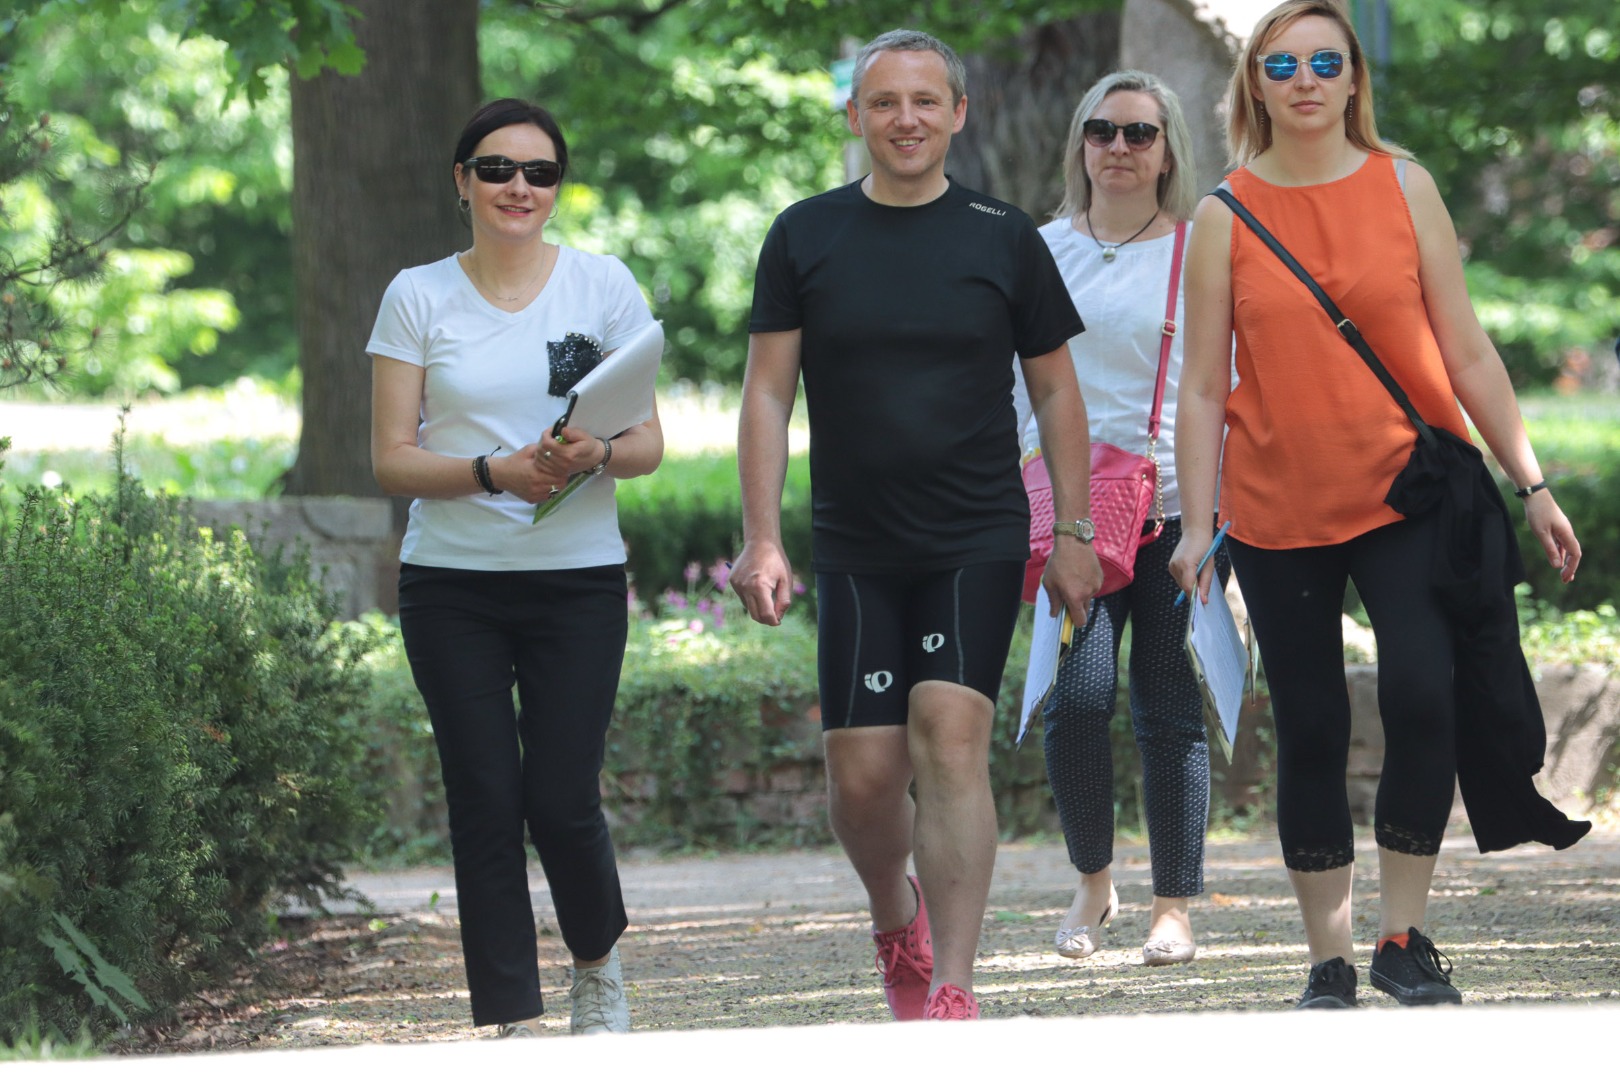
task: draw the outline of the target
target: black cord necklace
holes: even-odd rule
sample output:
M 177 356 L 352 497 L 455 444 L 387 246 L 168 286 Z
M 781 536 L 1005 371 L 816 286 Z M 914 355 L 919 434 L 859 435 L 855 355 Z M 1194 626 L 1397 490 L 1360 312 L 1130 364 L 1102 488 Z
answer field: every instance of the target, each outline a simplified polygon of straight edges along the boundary
M 1084 212 L 1087 227 L 1093 241 L 1098 245 L 1102 252 L 1102 257 L 1105 262 L 1112 263 L 1117 257 L 1118 248 L 1130 243 L 1142 234 L 1157 218 L 1159 211 L 1157 207 L 1154 214 L 1147 222 L 1127 239 L 1118 243 L 1105 243 L 1098 238 L 1090 220 L 1088 207 Z

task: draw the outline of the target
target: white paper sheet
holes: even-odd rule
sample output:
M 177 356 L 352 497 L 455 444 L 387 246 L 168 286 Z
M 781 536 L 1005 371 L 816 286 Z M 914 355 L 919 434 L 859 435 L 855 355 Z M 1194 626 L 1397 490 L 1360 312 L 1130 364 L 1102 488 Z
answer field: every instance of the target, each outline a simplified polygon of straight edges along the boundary
M 652 417 L 657 373 L 661 360 L 665 339 L 661 323 L 654 321 L 608 355 L 575 385 L 572 392 L 578 396 L 567 425 L 585 430 L 596 437 L 611 438 Z M 559 493 L 536 505 L 532 521 L 538 523 L 553 514 L 570 495 L 594 478 L 589 472 L 583 472 L 575 475 Z M 555 425 L 556 417 L 547 426 Z
M 1212 583 L 1208 605 L 1200 603 L 1194 595 L 1188 602 L 1192 605 L 1186 639 L 1186 649 L 1203 696 L 1206 719 L 1227 761 L 1231 761 L 1248 669 L 1249 654 L 1218 580 Z
M 578 398 L 569 426 L 582 428 L 595 436 L 611 438 L 652 416 L 657 374 L 665 343 L 662 325 L 654 321 L 608 355 L 574 386 Z
M 1034 601 L 1035 619 L 1016 742 L 1020 746 L 1029 727 L 1053 689 L 1061 659 L 1068 649 L 1074 630 L 1066 609 L 1060 609 L 1060 614 L 1055 617 L 1048 614 L 1050 602 L 1043 584 Z

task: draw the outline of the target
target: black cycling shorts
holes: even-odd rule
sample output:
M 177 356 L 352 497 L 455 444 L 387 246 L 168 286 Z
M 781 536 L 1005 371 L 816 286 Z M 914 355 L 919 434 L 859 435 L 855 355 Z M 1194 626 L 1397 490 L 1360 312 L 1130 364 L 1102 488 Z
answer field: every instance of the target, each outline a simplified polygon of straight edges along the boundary
M 1024 563 L 994 562 L 914 574 L 879 574 L 817 573 L 818 663 L 823 730 L 906 724 L 910 690 L 920 682 L 935 680 L 970 687 L 994 702 L 997 698 L 1020 605 Z

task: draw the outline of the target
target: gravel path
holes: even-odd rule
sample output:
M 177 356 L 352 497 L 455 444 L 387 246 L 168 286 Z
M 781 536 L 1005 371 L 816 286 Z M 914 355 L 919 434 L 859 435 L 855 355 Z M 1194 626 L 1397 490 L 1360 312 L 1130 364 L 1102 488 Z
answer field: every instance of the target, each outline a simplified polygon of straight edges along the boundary
M 635 922 L 622 944 L 637 1030 L 679 1030 L 886 1021 L 856 880 L 838 851 L 671 857 L 630 854 L 622 861 L 626 898 Z M 1210 844 L 1206 893 L 1193 907 L 1202 955 L 1186 968 L 1146 969 L 1139 958 L 1150 896 L 1147 851 L 1125 843 L 1115 853 L 1122 908 L 1097 955 L 1084 962 L 1064 961 L 1049 949 L 1051 935 L 1069 900 L 1074 880 L 1059 846 L 1047 842 L 1002 846 L 979 956 L 978 989 L 986 1018 L 1116 1015 L 1288 1009 L 1304 985 L 1305 956 L 1301 930 L 1273 839 Z M 372 899 L 376 911 L 284 919 L 285 936 L 230 992 L 187 1009 L 179 1025 L 134 1039 L 131 1051 L 244 1047 L 290 1048 L 359 1043 L 445 1041 L 471 1038 L 455 923 L 455 894 L 448 868 L 356 876 L 352 883 Z M 1456 981 L 1470 1003 L 1620 1003 L 1620 833 L 1595 834 L 1565 853 L 1529 848 L 1480 857 L 1466 836 L 1448 838 L 1436 879 L 1428 929 L 1456 966 Z M 566 1032 L 566 957 L 538 871 L 534 871 L 549 1028 Z M 1360 839 L 1354 919 L 1362 947 L 1376 932 L 1376 858 L 1369 837 Z M 1369 988 L 1362 999 L 1373 1008 L 1394 1007 Z

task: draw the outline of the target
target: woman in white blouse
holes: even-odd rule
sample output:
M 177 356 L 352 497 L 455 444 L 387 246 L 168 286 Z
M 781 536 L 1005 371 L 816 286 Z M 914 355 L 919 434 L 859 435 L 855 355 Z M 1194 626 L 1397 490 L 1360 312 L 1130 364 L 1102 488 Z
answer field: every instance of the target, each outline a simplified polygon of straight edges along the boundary
M 1157 453 L 1166 519 L 1161 535 L 1139 548 L 1133 583 L 1098 600 L 1061 668 L 1043 717 L 1046 766 L 1072 862 L 1081 875 L 1075 897 L 1056 934 L 1056 951 L 1074 960 L 1090 956 L 1120 903 L 1110 872 L 1115 824 L 1109 728 L 1115 707 L 1120 645 L 1127 620 L 1132 626 L 1129 684 L 1134 731 L 1143 762 L 1143 794 L 1150 841 L 1154 898 L 1142 957 L 1149 966 L 1187 962 L 1196 956 L 1187 899 L 1203 891 L 1203 852 L 1209 795 L 1209 765 L 1200 693 L 1183 651 L 1187 607 L 1175 605 L 1178 588 L 1166 569 L 1181 532 L 1173 462 L 1174 404 L 1182 357 L 1181 335 L 1172 336 Z M 1198 197 L 1191 142 L 1176 96 L 1157 77 L 1134 70 L 1106 75 L 1086 93 L 1074 115 L 1064 157 L 1065 199 L 1054 220 L 1041 228 L 1088 329 L 1069 343 L 1090 420 L 1090 437 L 1145 456 L 1179 224 L 1190 218 Z M 1038 448 L 1037 428 L 1030 423 L 1024 435 L 1026 452 Z M 1174 320 L 1182 318 L 1178 285 Z
M 598 776 L 627 640 L 627 588 L 612 480 L 650 473 L 662 459 L 663 439 L 657 416 L 608 440 L 569 426 L 551 435 L 571 386 L 653 319 L 624 263 L 552 244 L 543 235 L 568 166 L 567 145 L 552 115 L 527 102 L 504 98 L 482 107 L 465 126 L 454 154 L 453 179 L 474 240 L 469 250 L 399 273 L 384 296 L 367 351 L 373 356 L 372 452 L 375 475 L 385 492 L 413 497 L 401 554 L 400 623 L 408 657 L 433 725 L 447 795 L 464 950 L 474 1024 L 499 1025 L 502 1036 L 537 1034 L 542 1007 L 524 841 L 525 826 L 545 872 L 564 942 L 574 957 L 571 1028 L 575 1033 L 629 1030 L 629 1019 L 616 943 L 627 924 L 612 845 L 599 803 Z M 541 523 L 532 522 L 533 508 L 580 473 L 596 474 Z

